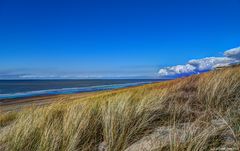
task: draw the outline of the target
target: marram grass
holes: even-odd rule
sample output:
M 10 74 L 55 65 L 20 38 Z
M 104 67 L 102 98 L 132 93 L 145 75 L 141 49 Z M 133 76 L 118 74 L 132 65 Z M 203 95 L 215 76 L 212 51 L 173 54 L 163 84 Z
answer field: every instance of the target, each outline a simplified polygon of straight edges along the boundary
M 185 78 L 164 82 L 156 83 L 138 87 L 106 92 L 98 93 L 94 96 L 74 100 L 70 102 L 62 101 L 43 107 L 32 107 L 16 112 L 3 113 L 0 117 L 0 151 L 87 151 L 102 150 L 111 151 L 134 150 L 144 150 L 144 146 L 150 150 L 163 150 L 178 151 L 185 150 L 189 151 L 227 149 L 238 150 L 240 145 L 240 66 L 210 72 Z M 159 142 L 149 146 L 142 141 L 145 138 L 153 135 L 158 128 L 170 133 L 160 133 L 158 138 L 153 138 Z M 143 148 L 134 147 L 134 145 L 138 146 L 141 144 Z

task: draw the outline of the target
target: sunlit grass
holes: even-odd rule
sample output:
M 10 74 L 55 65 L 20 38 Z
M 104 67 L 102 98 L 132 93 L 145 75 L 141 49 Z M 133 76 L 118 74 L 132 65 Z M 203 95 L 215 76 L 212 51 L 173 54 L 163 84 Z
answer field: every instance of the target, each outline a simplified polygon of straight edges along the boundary
M 60 101 L 44 107 L 33 107 L 17 112 L 13 112 L 5 113 L 0 116 L 0 150 L 9 151 L 55 151 L 98 150 L 119 151 L 127 149 L 130 150 L 143 150 L 149 146 L 140 141 L 146 137 L 157 140 L 149 136 L 154 135 L 157 128 L 163 129 L 166 133 L 159 133 L 163 137 L 157 138 L 158 142 L 150 146 L 150 150 L 170 150 L 174 151 L 183 150 L 206 150 L 215 149 L 221 147 L 231 147 L 235 149 L 239 148 L 240 126 L 240 67 L 233 67 L 180 79 L 137 87 L 98 93 L 96 95 L 74 100 L 70 102 L 64 101 Z M 130 147 L 137 143 L 141 144 L 144 148 Z

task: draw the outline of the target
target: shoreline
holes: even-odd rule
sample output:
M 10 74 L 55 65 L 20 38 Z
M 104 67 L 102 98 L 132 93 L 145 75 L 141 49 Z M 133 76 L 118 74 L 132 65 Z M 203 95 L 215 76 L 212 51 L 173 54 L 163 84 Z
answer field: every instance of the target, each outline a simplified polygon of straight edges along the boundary
M 139 87 L 150 84 L 158 83 L 158 82 L 162 82 L 164 81 L 159 81 L 157 82 L 145 83 L 144 84 L 132 85 L 125 87 L 121 87 L 112 89 L 108 89 L 92 91 L 79 92 L 75 93 L 63 94 L 50 94 L 35 96 L 22 97 L 16 98 L 12 98 L 0 99 L 0 113 L 2 113 L 12 111 L 16 111 L 32 106 L 43 106 L 51 104 L 55 102 L 66 101 L 72 101 L 77 99 L 81 99 L 87 97 L 93 96 L 97 94 L 122 90 L 134 88 Z
M 151 83 L 153 83 L 156 81 L 151 81 L 147 82 L 137 82 L 129 83 L 117 84 L 101 85 L 82 87 L 70 87 L 55 89 L 46 89 L 22 92 L 8 93 L 4 94 L 0 94 L 0 104 L 2 100 L 11 99 L 18 99 L 34 97 L 39 96 L 43 96 L 58 95 L 69 94 L 73 94 L 89 92 L 94 92 L 108 90 L 112 90 L 121 88 L 125 88 L 134 86 L 138 86 Z
M 15 111 L 19 110 L 22 108 L 24 108 L 32 106 L 41 106 L 48 105 L 55 102 L 60 101 L 70 101 L 74 99 L 78 99 L 93 95 L 100 91 L 94 92 L 83 92 L 72 94 L 62 94 L 52 95 L 38 96 L 26 97 L 10 99 L 1 99 L 0 102 L 0 113 L 2 112 Z

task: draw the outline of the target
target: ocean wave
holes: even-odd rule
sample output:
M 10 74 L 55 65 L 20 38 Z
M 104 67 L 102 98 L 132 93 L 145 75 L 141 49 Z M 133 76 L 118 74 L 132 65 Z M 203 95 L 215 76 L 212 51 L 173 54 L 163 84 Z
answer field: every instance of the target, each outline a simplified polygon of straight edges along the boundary
M 83 92 L 91 92 L 96 91 L 109 90 L 134 86 L 151 83 L 152 82 L 137 82 L 135 83 L 118 84 L 108 85 L 95 86 L 83 87 L 68 88 L 54 89 L 42 90 L 34 91 L 22 92 L 16 93 L 0 94 L 0 99 L 11 99 L 16 98 L 29 97 L 36 96 L 49 95 L 66 94 L 71 94 Z

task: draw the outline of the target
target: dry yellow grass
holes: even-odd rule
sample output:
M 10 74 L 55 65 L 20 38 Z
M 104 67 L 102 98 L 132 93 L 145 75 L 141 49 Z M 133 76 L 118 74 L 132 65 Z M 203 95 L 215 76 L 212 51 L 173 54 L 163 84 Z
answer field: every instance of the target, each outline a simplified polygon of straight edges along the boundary
M 65 102 L 54 103 L 48 106 L 42 107 L 33 107 L 17 112 L 6 113 L 0 116 L 0 150 L 7 151 L 75 151 L 82 150 L 91 151 L 96 150 L 121 151 L 126 149 L 131 150 L 143 150 L 142 148 L 130 147 L 136 143 L 140 144 L 142 138 L 155 134 L 154 131 L 158 128 L 168 130 L 167 133 L 156 134 L 161 136 L 155 145 L 150 146 L 149 150 L 169 150 L 173 151 L 186 150 L 207 150 L 225 148 L 231 148 L 237 150 L 240 144 L 240 112 L 239 108 L 240 104 L 240 67 L 228 68 L 203 74 L 175 80 L 147 85 L 138 87 L 96 94 L 97 95 L 75 100 L 70 102 Z M 142 146 L 147 146 L 142 140 Z

